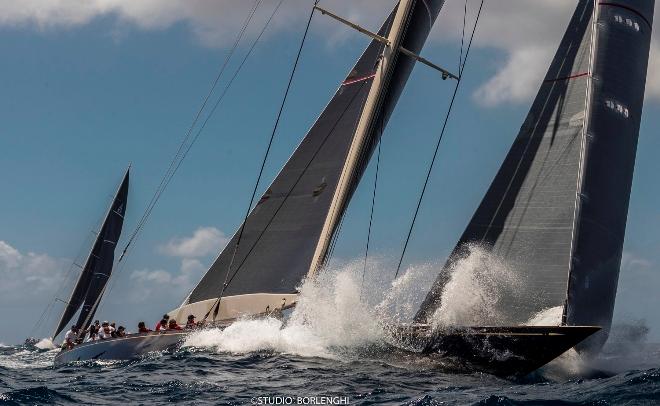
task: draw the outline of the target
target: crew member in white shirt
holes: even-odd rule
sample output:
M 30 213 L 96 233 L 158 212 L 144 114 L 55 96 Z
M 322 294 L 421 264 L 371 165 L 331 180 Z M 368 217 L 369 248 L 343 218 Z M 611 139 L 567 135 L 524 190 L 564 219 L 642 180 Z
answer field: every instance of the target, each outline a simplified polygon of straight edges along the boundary
M 63 345 L 64 346 L 68 349 L 70 349 L 74 347 L 76 343 L 76 341 L 78 337 L 78 327 L 74 325 L 72 325 L 70 330 L 66 332 Z

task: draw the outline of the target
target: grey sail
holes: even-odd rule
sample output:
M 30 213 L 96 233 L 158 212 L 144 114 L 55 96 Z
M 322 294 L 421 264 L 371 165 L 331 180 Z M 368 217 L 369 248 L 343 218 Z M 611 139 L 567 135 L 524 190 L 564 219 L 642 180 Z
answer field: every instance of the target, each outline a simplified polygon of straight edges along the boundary
M 219 297 L 231 262 L 231 270 L 224 295 L 229 296 L 259 293 L 295 293 L 297 287 L 310 270 L 322 236 L 324 226 L 330 236 L 336 232 L 337 221 L 327 221 L 332 211 L 341 214 L 357 185 L 379 137 L 414 65 L 414 61 L 396 52 L 394 63 L 387 73 L 387 83 L 376 105 L 377 125 L 371 125 L 367 132 L 365 147 L 359 151 L 359 161 L 348 182 L 346 196 L 338 202 L 335 198 L 341 176 L 372 86 L 384 45 L 374 39 L 370 44 L 286 164 L 250 213 L 245 223 L 240 245 L 235 251 L 238 234 L 234 236 L 189 296 L 186 303 L 194 303 Z M 412 52 L 419 52 L 444 1 L 419 0 L 411 2 L 401 43 Z M 395 8 L 380 30 L 378 35 L 387 36 L 396 14 Z
M 644 91 L 653 9 L 653 1 L 622 0 L 596 3 L 592 0 L 581 0 L 576 10 L 529 114 L 503 164 L 445 266 L 415 317 L 418 322 L 431 321 L 433 313 L 440 306 L 442 290 L 448 279 L 449 265 L 463 256 L 469 243 L 479 244 L 505 260 L 524 280 L 525 288 L 518 297 L 504 299 L 499 313 L 509 316 L 495 323 L 524 323 L 537 313 L 550 307 L 563 306 L 567 312 L 566 324 L 603 326 L 606 333 L 599 336 L 602 344 L 611 321 L 618 276 Z
M 581 186 L 577 204 L 577 217 L 567 301 L 566 322 L 570 325 L 600 325 L 604 330 L 580 346 L 598 348 L 605 341 L 612 319 L 624 239 L 629 201 L 643 104 L 655 0 L 619 0 L 600 3 L 597 16 L 597 30 L 594 56 L 591 101 L 585 142 Z
M 76 324 L 79 327 L 84 329 L 88 327 L 101 295 L 112 271 L 114 260 L 114 252 L 122 230 L 128 195 L 129 179 L 129 171 L 127 171 L 120 186 L 98 235 L 96 242 L 90 255 L 91 261 L 91 273 L 89 285 L 86 291 L 83 305 Z
M 453 262 L 467 255 L 468 244 L 478 244 L 501 258 L 520 275 L 524 277 L 527 285 L 518 300 L 504 298 L 499 314 L 508 315 L 509 319 L 493 321 L 500 324 L 523 323 L 539 311 L 564 304 L 567 284 L 573 234 L 574 215 L 589 78 L 592 36 L 593 0 L 581 0 L 578 5 L 532 106 L 508 154 L 445 266 L 427 296 L 415 318 L 419 322 L 427 322 L 441 303 L 442 290 L 449 277 L 449 270 Z

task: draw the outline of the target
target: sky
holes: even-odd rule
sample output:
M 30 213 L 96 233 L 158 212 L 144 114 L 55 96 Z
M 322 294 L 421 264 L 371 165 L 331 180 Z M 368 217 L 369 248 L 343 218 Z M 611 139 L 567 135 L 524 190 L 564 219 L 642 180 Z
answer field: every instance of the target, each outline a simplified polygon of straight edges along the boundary
M 29 0 L 0 3 L 0 192 L 0 306 L 5 316 L 0 342 L 16 343 L 28 336 L 49 336 L 62 305 L 53 298 L 66 299 L 78 269 L 71 265 L 84 254 L 127 166 L 132 165 L 130 192 L 122 246 L 136 226 L 220 68 L 253 2 L 244 0 L 87 0 Z M 98 316 L 135 325 L 139 319 L 155 323 L 161 314 L 178 306 L 232 235 L 243 218 L 311 5 L 311 0 L 285 0 L 159 202 L 126 260 L 116 270 Z M 406 258 L 406 264 L 442 263 L 466 225 L 518 131 L 576 4 L 573 0 L 487 0 L 461 88 Z M 372 255 L 390 261 L 398 257 L 453 87 L 430 68 L 417 65 L 384 134 L 371 244 Z M 660 142 L 653 130 L 660 122 L 660 34 L 654 36 L 614 322 L 644 321 L 650 329 L 650 339 L 660 340 L 660 274 L 660 243 L 656 232 L 660 227 L 660 194 L 655 176 L 660 170 Z M 260 189 L 264 190 L 305 134 L 370 39 L 318 13 L 314 17 Z M 371 164 L 347 212 L 334 256 L 348 261 L 363 256 L 375 169 Z M 458 64 L 464 2 L 452 1 L 444 8 L 422 53 L 431 61 L 455 71 Z M 395 2 L 391 0 L 323 0 L 320 4 L 375 31 Z M 273 0 L 263 1 L 227 69 L 232 73 L 277 3 Z M 468 27 L 473 23 L 478 1 L 469 0 Z M 230 75 L 224 75 L 218 85 L 223 89 Z M 383 268 L 383 278 L 394 272 Z

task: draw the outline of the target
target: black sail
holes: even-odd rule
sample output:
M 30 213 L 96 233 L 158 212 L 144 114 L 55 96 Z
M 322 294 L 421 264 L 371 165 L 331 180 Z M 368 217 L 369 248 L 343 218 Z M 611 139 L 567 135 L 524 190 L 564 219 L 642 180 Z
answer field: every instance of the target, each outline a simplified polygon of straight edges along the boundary
M 80 312 L 76 325 L 81 328 L 87 328 L 89 324 L 101 295 L 112 271 L 114 260 L 114 254 L 116 246 L 121 234 L 127 202 L 129 182 L 129 170 L 125 175 L 100 231 L 90 257 L 93 257 L 93 262 L 91 276 L 89 285 L 85 295 L 84 303 Z
M 103 250 L 104 240 L 108 239 L 108 230 L 117 228 L 113 223 L 119 222 L 119 232 L 121 232 L 121 227 L 126 206 L 126 200 L 128 191 L 129 171 L 127 171 L 114 198 L 110 208 L 101 226 L 100 231 L 96 238 L 91 250 L 83 267 L 80 275 L 69 300 L 64 310 L 53 337 L 55 337 L 66 327 L 80 307 L 85 302 L 99 265 L 99 261 Z M 76 325 L 80 326 L 80 322 Z
M 256 293 L 295 293 L 295 289 L 308 272 L 327 217 L 367 97 L 369 93 L 384 45 L 374 39 L 367 48 L 296 150 L 248 216 L 239 246 L 236 250 L 225 292 L 226 296 Z M 384 127 L 414 65 L 414 60 L 398 54 L 384 92 L 377 106 L 378 128 L 371 128 L 357 169 L 350 183 L 348 200 L 355 189 L 380 135 L 380 129 Z M 415 53 L 419 52 L 445 0 L 420 0 L 414 2 L 407 17 L 408 21 L 401 44 Z M 194 303 L 218 297 L 224 283 L 234 252 L 238 235 L 235 235 L 188 297 L 187 303 Z M 380 29 L 379 34 L 386 37 L 393 20 L 396 8 Z M 344 211 L 345 204 L 337 209 Z
M 593 66 L 593 89 L 586 136 L 581 184 L 581 192 L 578 196 L 577 217 L 567 301 L 567 325 L 600 325 L 604 331 L 592 337 L 583 346 L 599 347 L 605 341 L 612 319 L 618 280 L 637 145 L 642 112 L 654 10 L 654 0 L 617 0 L 600 2 L 597 17 L 598 21 Z
M 517 302 L 505 297 L 499 312 L 509 318 L 490 322 L 505 324 L 524 322 L 536 313 L 547 308 L 563 305 L 565 300 L 573 232 L 574 214 L 589 77 L 591 55 L 593 0 L 581 0 L 578 5 L 528 115 L 503 163 L 454 250 L 415 318 L 419 322 L 429 321 L 434 311 L 440 306 L 442 291 L 449 277 L 449 270 L 453 262 L 463 257 L 468 244 L 477 243 L 499 256 L 520 275 L 524 276 L 528 285 Z
M 451 256 L 415 317 L 417 322 L 428 322 L 441 303 L 442 290 L 448 279 L 448 265 L 462 257 L 467 243 L 479 243 L 504 259 L 524 280 L 525 288 L 519 297 L 503 301 L 503 312 L 509 317 L 493 323 L 523 323 L 538 312 L 552 307 L 563 306 L 567 312 L 566 324 L 575 325 L 598 325 L 604 327 L 604 333 L 595 338 L 602 344 L 610 327 L 618 277 L 644 92 L 654 1 L 636 0 L 599 1 L 581 0 L 577 8 L 529 114 L 504 162 Z

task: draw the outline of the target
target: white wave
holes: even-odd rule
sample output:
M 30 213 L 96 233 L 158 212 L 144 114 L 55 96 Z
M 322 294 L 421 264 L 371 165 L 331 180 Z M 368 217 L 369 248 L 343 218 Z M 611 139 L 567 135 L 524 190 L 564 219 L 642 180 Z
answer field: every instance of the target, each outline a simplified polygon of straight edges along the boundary
M 46 350 L 52 350 L 58 348 L 53 342 L 51 338 L 43 338 L 35 344 L 35 347 L 39 349 Z
M 214 329 L 197 332 L 190 335 L 184 345 L 196 347 L 210 347 L 222 352 L 245 353 L 265 350 L 311 357 L 336 358 L 357 349 L 386 340 L 386 334 L 383 328 L 383 320 L 397 320 L 409 316 L 416 307 L 410 304 L 415 292 L 417 282 L 432 273 L 431 266 L 412 267 L 394 282 L 381 278 L 376 282 L 371 271 L 362 293 L 362 261 L 355 261 L 344 265 L 333 271 L 326 271 L 314 279 L 307 280 L 301 285 L 299 301 L 285 325 L 279 320 L 272 318 L 239 320 L 223 330 Z M 383 299 L 372 305 L 368 304 L 375 298 Z
M 506 264 L 503 260 L 486 249 L 477 245 L 469 245 L 464 248 L 467 254 L 454 262 L 449 269 L 449 280 L 444 286 L 441 297 L 441 304 L 431 317 L 431 323 L 436 327 L 463 325 L 500 325 L 508 322 L 511 316 L 501 309 L 501 303 L 504 298 L 510 301 L 516 300 L 522 291 L 523 285 L 520 278 L 513 269 Z
M 524 324 L 534 326 L 557 326 L 561 325 L 562 318 L 563 314 L 563 306 L 557 306 L 550 308 L 546 309 L 539 312 L 533 316 Z

